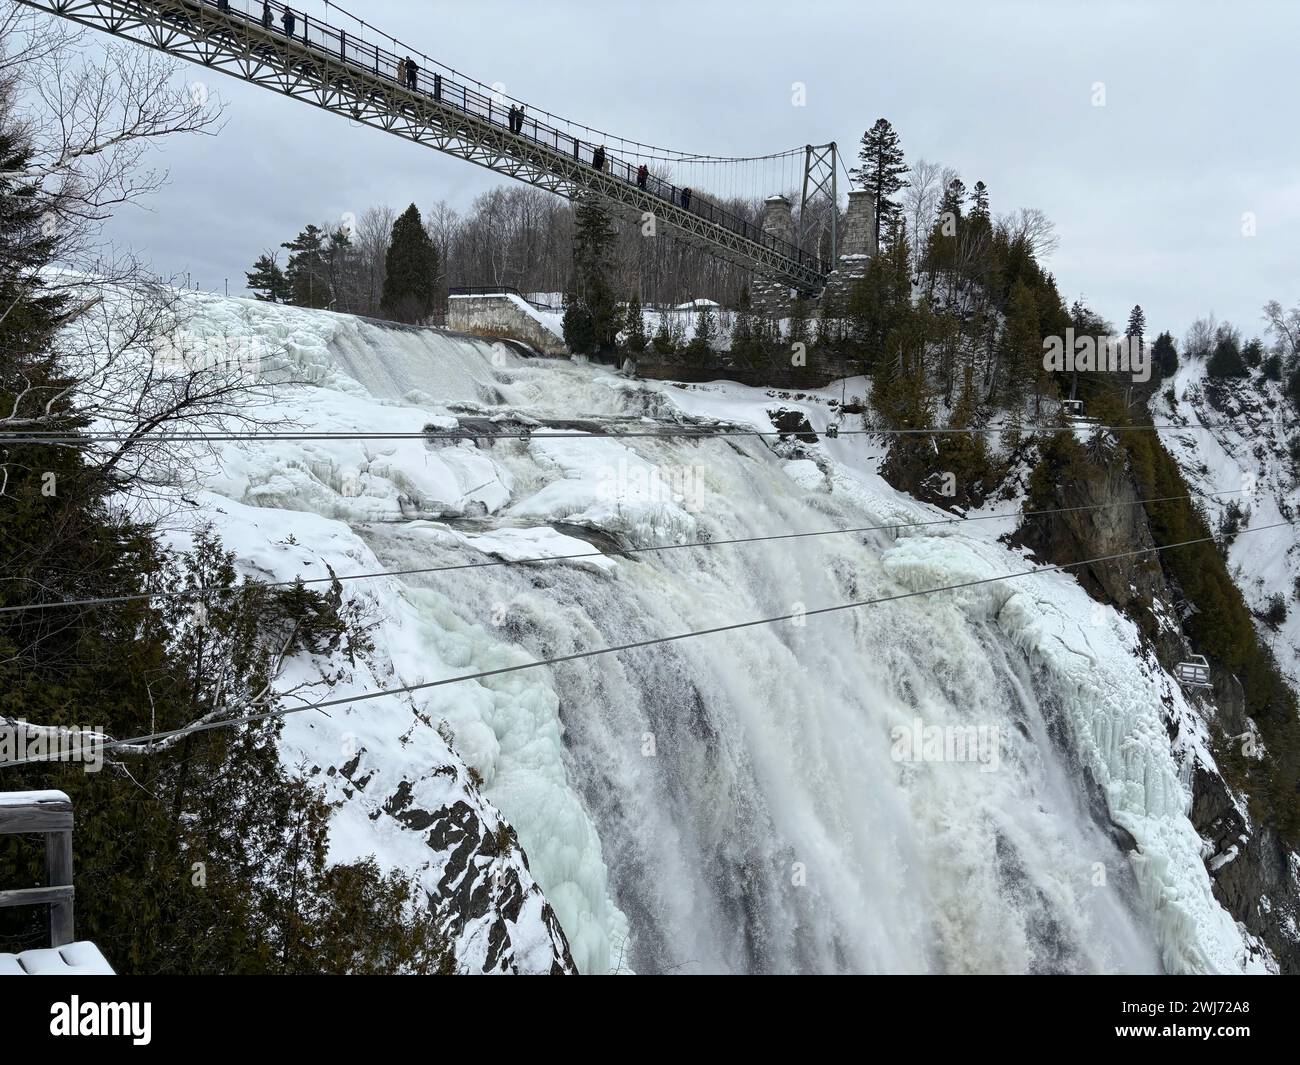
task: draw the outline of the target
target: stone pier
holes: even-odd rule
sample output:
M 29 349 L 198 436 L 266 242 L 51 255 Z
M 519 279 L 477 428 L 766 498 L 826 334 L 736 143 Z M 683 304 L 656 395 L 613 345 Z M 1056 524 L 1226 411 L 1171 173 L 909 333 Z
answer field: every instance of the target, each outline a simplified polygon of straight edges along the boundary
M 772 278 L 755 276 L 751 288 L 751 301 L 756 312 L 779 320 L 789 316 L 794 293 L 789 284 Z M 791 201 L 783 195 L 775 195 L 767 198 L 764 203 L 760 224 L 763 233 L 793 245 L 796 241 Z
M 820 306 L 823 314 L 829 306 L 838 314 L 843 314 L 848 297 L 855 283 L 865 275 L 868 262 L 877 250 L 875 235 L 875 213 L 871 194 L 864 190 L 851 190 L 848 194 L 848 208 L 843 222 L 839 245 L 839 256 L 821 297 Z

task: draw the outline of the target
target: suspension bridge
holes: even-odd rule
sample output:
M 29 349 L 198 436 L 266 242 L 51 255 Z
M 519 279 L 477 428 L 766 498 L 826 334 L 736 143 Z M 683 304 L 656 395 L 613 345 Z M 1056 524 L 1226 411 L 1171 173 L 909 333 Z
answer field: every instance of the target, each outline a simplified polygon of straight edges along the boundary
M 837 203 L 840 161 L 835 144 L 805 146 L 763 156 L 729 158 L 669 150 L 616 136 L 532 107 L 407 47 L 335 4 L 324 3 L 338 15 L 330 21 L 278 3 L 246 0 L 18 0 L 26 6 L 165 53 L 313 105 L 357 123 L 371 126 L 571 199 L 589 196 L 624 214 L 649 215 L 678 238 L 776 283 L 814 295 L 822 289 L 837 257 L 837 210 L 829 210 L 830 258 L 822 258 L 820 246 L 807 251 L 808 233 L 796 234 L 785 190 L 802 183 L 800 222 L 806 226 L 808 203 L 820 196 L 828 204 Z M 737 174 L 744 172 L 790 182 L 765 199 L 772 209 L 756 222 L 736 209 Z M 725 207 L 719 189 L 706 190 L 688 185 L 679 174 L 707 173 L 733 193 Z

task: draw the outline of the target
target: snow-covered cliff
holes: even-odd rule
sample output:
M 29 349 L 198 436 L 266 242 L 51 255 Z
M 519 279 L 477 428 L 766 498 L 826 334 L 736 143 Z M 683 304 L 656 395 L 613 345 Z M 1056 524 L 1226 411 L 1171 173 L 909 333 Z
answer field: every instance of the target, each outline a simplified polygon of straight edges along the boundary
M 1290 454 L 1291 441 L 1300 437 L 1300 419 L 1279 382 L 1269 381 L 1256 371 L 1248 377 L 1216 380 L 1207 376 L 1205 361 L 1184 359 L 1174 375 L 1152 398 L 1152 417 L 1157 423 L 1186 426 L 1184 431 L 1166 431 L 1161 436 L 1195 493 L 1229 493 L 1206 499 L 1204 505 L 1213 528 L 1221 530 L 1234 511 L 1239 511 L 1238 528 L 1247 529 L 1295 520 L 1300 509 L 1300 468 Z M 1270 647 L 1296 690 L 1300 693 L 1300 526 L 1265 530 L 1233 541 L 1228 562 L 1256 618 L 1261 640 Z M 1286 616 L 1269 618 L 1269 611 L 1279 600 Z

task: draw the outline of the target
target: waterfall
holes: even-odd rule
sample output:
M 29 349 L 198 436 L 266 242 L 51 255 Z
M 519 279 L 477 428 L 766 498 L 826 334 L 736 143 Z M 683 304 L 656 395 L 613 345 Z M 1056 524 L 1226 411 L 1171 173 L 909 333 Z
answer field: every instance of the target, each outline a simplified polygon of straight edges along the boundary
M 417 699 L 422 711 L 449 724 L 456 748 L 513 826 L 585 972 L 1080 972 L 1231 971 L 1243 965 L 1242 935 L 1213 898 L 1161 710 L 1190 714 L 1175 686 L 1143 661 L 1135 628 L 1111 610 L 1098 610 L 1067 574 L 1036 575 L 818 616 L 809 610 L 1027 570 L 1032 563 L 985 533 L 934 527 L 684 549 L 414 575 L 393 582 L 406 619 L 381 642 L 397 679 L 464 673 L 769 617 L 794 618 L 435 689 Z M 281 453 L 232 451 L 212 490 L 280 513 L 307 509 L 344 522 L 384 569 L 424 568 L 538 554 L 766 536 L 934 517 L 875 477 L 866 437 L 794 447 L 752 437 L 605 440 L 577 437 L 428 447 L 425 442 L 284 444 Z M 768 397 L 737 385 L 688 391 L 629 381 L 593 366 L 521 359 L 481 343 L 209 297 L 208 315 L 283 343 L 320 384 L 281 400 L 299 425 L 403 429 L 471 412 L 672 429 L 710 414 L 759 424 Z M 434 521 L 402 521 L 397 490 L 431 492 L 446 508 Z M 353 472 L 365 489 L 353 500 L 312 475 L 314 461 L 333 485 Z

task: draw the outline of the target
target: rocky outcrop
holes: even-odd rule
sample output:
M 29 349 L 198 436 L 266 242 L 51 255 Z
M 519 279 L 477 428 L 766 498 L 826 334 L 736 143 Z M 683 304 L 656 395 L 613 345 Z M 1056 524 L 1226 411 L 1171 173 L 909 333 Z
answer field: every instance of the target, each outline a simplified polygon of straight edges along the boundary
M 1190 817 L 1199 834 L 1207 841 L 1207 862 L 1216 898 L 1247 930 L 1269 948 L 1282 973 L 1300 973 L 1300 902 L 1297 898 L 1297 878 L 1300 873 L 1300 863 L 1268 825 L 1254 827 L 1220 775 L 1197 764 L 1192 777 L 1193 802 Z
M 425 892 L 428 913 L 450 948 L 452 971 L 462 973 L 566 975 L 577 973 L 565 935 L 552 907 L 534 878 L 514 830 L 482 793 L 473 772 L 466 768 L 444 736 L 439 762 L 418 772 L 409 761 L 396 775 L 386 759 L 375 757 L 363 746 L 337 766 L 313 767 L 312 774 L 343 804 L 364 809 L 377 839 L 399 833 L 421 840 L 425 848 L 423 861 L 412 861 Z M 428 727 L 421 721 L 414 727 L 422 732 Z

